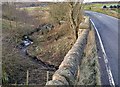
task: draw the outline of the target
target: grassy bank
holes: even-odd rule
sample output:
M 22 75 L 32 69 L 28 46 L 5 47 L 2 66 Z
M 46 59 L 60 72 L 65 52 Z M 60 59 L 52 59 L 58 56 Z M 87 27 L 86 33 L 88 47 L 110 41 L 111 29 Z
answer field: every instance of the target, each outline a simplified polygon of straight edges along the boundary
M 29 70 L 29 84 L 40 84 L 40 85 L 45 85 L 46 82 L 46 71 L 43 70 L 41 69 L 42 67 L 41 65 L 32 61 L 28 57 L 24 56 L 24 54 L 20 52 L 20 50 L 16 48 L 17 45 L 21 43 L 22 40 L 21 40 L 23 35 L 30 33 L 32 31 L 35 29 L 35 27 L 37 27 L 39 25 L 43 23 L 50 23 L 50 21 L 48 16 L 49 16 L 49 14 L 47 14 L 48 12 L 46 11 L 46 7 L 45 10 L 44 9 L 42 9 L 43 12 L 40 11 L 40 16 L 38 10 L 33 9 L 29 8 L 30 10 L 26 12 L 26 10 L 23 9 L 23 10 L 20 10 L 21 12 L 20 16 L 18 16 L 19 20 L 16 19 L 16 20 L 8 20 L 13 17 L 11 17 L 12 14 L 11 15 L 7 15 L 8 13 L 7 13 L 8 11 L 3 10 L 5 14 L 2 15 L 5 17 L 2 19 L 2 31 L 3 31 L 2 34 L 4 35 L 2 36 L 3 39 L 2 40 L 2 68 L 4 69 L 2 70 L 3 71 L 3 78 L 2 79 L 3 80 L 3 86 L 4 84 L 20 84 L 23 85 L 26 84 L 26 72 Z M 74 44 L 73 34 L 72 34 L 72 31 L 70 30 L 69 23 L 66 22 L 64 24 L 60 25 L 59 24 L 54 25 L 54 29 L 49 32 L 46 32 L 47 33 L 41 34 L 41 32 L 37 32 L 33 34 L 30 38 L 33 39 L 33 42 L 34 42 L 31 46 L 28 47 L 28 51 L 31 54 L 36 56 L 45 62 L 47 62 L 51 64 L 59 65 L 68 51 L 72 46 Z M 23 16 L 22 12 L 24 10 L 24 12 L 26 12 L 25 15 Z M 50 72 L 50 76 L 52 75 L 53 72 Z M 30 19 L 30 18 L 34 19 L 34 21 Z M 16 21 L 17 21 L 17 27 L 16 27 Z M 28 23 L 31 22 L 31 21 L 35 23 Z M 21 20 L 22 17 L 25 17 Z M 36 13 L 37 11 L 38 13 Z M 38 21 L 37 23 L 36 21 Z M 49 79 L 51 79 L 51 77 Z
M 45 85 L 46 81 L 46 71 L 40 69 L 43 67 L 32 61 L 28 58 L 23 55 L 25 54 L 20 53 L 20 49 L 19 51 L 16 47 L 21 41 L 21 36 L 32 30 L 33 29 L 29 28 L 26 31 L 26 26 L 25 28 L 23 24 L 21 29 L 21 25 L 20 27 L 16 29 L 15 26 L 10 29 L 8 20 L 5 20 L 1 23 L 3 23 L 3 45 L 2 49 L 3 70 L 3 74 L 5 74 L 3 78 L 3 79 L 7 78 L 8 79 L 7 81 L 5 80 L 4 84 L 8 83 L 9 84 L 25 84 L 26 82 L 26 73 L 28 69 L 29 71 L 29 84 L 38 84 Z M 68 51 L 72 46 L 74 44 L 74 40 L 72 38 L 71 30 L 65 26 L 67 26 L 67 24 L 64 25 L 58 26 L 55 27 L 55 29 L 47 33 L 48 34 L 41 35 L 41 32 L 36 33 L 31 36 L 34 42 L 34 44 L 29 47 L 28 50 L 29 53 L 36 56 L 42 60 L 42 61 L 50 63 L 50 64 L 59 65 Z M 51 74 L 52 76 L 53 72 L 50 72 Z M 27 32 L 24 32 L 25 31 Z M 51 80 L 51 77 L 50 78 Z
M 26 82 L 26 70 L 30 70 L 34 69 L 39 68 L 39 66 L 35 64 L 35 63 L 31 61 L 23 55 L 20 52 L 16 47 L 21 40 L 22 35 L 26 33 L 27 31 L 31 31 L 33 29 L 30 27 L 23 26 L 25 25 L 21 23 L 21 25 L 16 28 L 13 24 L 11 29 L 9 23 L 9 20 L 3 20 L 2 23 L 2 39 L 3 37 L 2 42 L 2 68 L 3 74 L 2 72 L 3 76 L 2 78 L 3 82 L 3 86 L 5 84 L 25 84 Z M 11 23 L 14 24 L 14 22 Z
M 105 8 L 103 9 L 102 7 L 105 5 L 108 7 L 111 5 L 116 5 L 118 4 L 88 4 L 90 5 L 85 5 L 85 10 L 88 10 L 97 12 L 109 15 L 110 16 L 112 16 L 120 19 L 120 9 L 114 8 L 113 9 Z
M 57 65 L 58 66 L 62 61 L 64 57 L 70 48 L 71 48 L 74 43 L 74 39 L 73 37 L 72 32 L 68 26 L 68 23 L 65 23 L 65 24 L 58 26 L 60 25 L 55 26 L 55 28 L 49 32 L 43 35 L 40 35 L 41 32 L 36 33 L 31 36 L 32 40 L 33 39 L 35 43 L 31 46 L 29 47 L 28 52 L 33 55 L 37 55 L 36 56 L 44 61 L 48 62 L 48 63 Z

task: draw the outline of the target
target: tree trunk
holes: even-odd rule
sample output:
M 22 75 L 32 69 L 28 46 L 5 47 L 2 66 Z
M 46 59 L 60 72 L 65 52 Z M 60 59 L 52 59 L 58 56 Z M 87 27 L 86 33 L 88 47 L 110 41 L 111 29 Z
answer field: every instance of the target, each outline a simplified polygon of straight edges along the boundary
M 77 41 L 78 35 L 78 31 L 79 27 L 76 27 L 75 30 L 75 35 Z
M 70 26 L 73 30 L 73 32 L 75 40 L 76 40 L 77 37 L 76 36 L 75 25 L 73 17 L 73 9 L 72 7 L 69 13 L 70 21 L 71 26 L 70 24 Z

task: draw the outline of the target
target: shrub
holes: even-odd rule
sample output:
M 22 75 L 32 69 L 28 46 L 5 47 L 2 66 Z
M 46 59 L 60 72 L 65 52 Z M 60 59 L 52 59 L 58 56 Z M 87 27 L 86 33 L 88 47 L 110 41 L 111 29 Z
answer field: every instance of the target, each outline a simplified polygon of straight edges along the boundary
M 112 4 L 109 8 L 113 9 L 111 8 L 113 8 Z
M 106 4 L 105 6 L 104 4 L 103 8 L 107 8 Z
M 115 5 L 112 7 L 117 8 L 117 6 Z

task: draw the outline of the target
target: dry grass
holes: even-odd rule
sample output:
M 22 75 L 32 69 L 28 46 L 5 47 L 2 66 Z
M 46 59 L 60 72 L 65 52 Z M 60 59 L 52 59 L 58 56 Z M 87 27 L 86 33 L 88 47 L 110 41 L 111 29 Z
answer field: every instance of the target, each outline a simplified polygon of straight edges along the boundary
M 59 65 L 68 51 L 72 46 L 74 43 L 73 35 L 72 34 L 72 29 L 71 31 L 68 25 L 68 23 L 66 23 L 60 26 L 57 26 L 52 30 L 46 34 L 42 35 L 38 34 L 41 32 L 36 33 L 35 35 L 31 36 L 35 42 L 35 44 L 34 44 L 30 47 L 28 51 L 30 54 L 38 56 L 38 58 L 42 59 L 42 60 L 50 63 L 51 64 Z
M 29 70 L 30 72 L 29 80 L 29 84 L 36 84 L 45 85 L 46 81 L 46 71 L 41 70 L 41 66 L 32 61 L 28 58 L 23 55 L 20 52 L 16 47 L 21 40 L 21 37 L 25 34 L 33 30 L 30 26 L 26 28 L 26 25 L 22 24 L 16 28 L 14 25 L 14 21 L 13 23 L 12 21 L 13 27 L 11 30 L 9 27 L 9 20 L 3 20 L 3 45 L 2 49 L 3 71 L 5 72 L 2 72 L 7 74 L 4 76 L 10 79 L 7 82 L 7 83 L 12 84 L 25 84 L 26 82 L 26 71 Z M 70 24 L 66 23 L 60 26 L 55 26 L 55 29 L 43 35 L 39 34 L 42 32 L 35 33 L 30 37 L 34 40 L 34 44 L 30 46 L 28 52 L 29 52 L 33 55 L 35 55 L 39 58 L 46 62 L 48 62 L 52 64 L 59 65 L 68 51 L 72 46 L 74 42 L 72 34 L 72 32 L 68 26 Z M 52 76 L 53 72 L 50 72 L 51 74 Z M 5 82 L 4 84 L 6 84 Z
M 12 29 L 9 28 L 9 21 L 7 20 L 5 20 L 1 23 L 3 23 L 2 38 L 3 38 L 2 41 L 2 71 L 3 73 L 1 74 L 6 75 L 2 78 L 7 78 L 9 79 L 2 84 L 16 84 L 14 83 L 19 84 L 25 84 L 26 80 L 26 71 L 29 70 L 30 70 L 31 73 L 31 70 L 38 69 L 40 70 L 40 65 L 37 64 L 31 61 L 31 60 L 20 53 L 20 49 L 19 51 L 16 47 L 21 40 L 21 36 L 26 33 L 23 31 L 31 31 L 31 28 L 27 28 L 29 29 L 23 28 L 21 29 L 21 26 L 19 26 L 16 30 L 15 26 L 12 26 Z M 46 81 L 45 79 L 39 78 L 40 79 L 35 79 L 36 83 L 38 83 L 42 80 Z M 43 73 L 38 75 L 40 76 L 38 77 L 44 76 L 42 77 L 46 77 L 46 75 L 42 75 L 42 74 L 46 72 L 38 71 L 41 73 Z M 34 80 L 32 79 L 28 80 L 31 82 Z M 23 30 L 23 29 L 27 29 L 25 30 Z M 44 84 L 46 83 L 41 83 Z
M 78 83 L 78 85 L 100 85 L 101 84 L 100 81 L 100 77 L 99 66 L 97 52 L 96 45 L 95 41 L 94 32 L 92 29 L 89 33 L 88 40 L 85 50 L 83 54 L 83 58 L 81 63 L 80 66 L 80 77 Z
M 25 84 L 26 82 L 26 72 L 28 69 L 30 73 L 29 80 L 29 84 L 36 84 L 45 85 L 46 81 L 46 71 L 42 71 L 40 65 L 32 61 L 28 58 L 23 55 L 20 52 L 16 47 L 21 41 L 22 36 L 32 31 L 33 31 L 33 26 L 32 28 L 30 24 L 27 24 L 19 23 L 17 28 L 15 27 L 15 23 L 13 20 L 12 24 L 13 28 L 11 29 L 9 24 L 9 20 L 3 20 L 2 28 L 3 30 L 3 48 L 2 52 L 3 56 L 2 55 L 3 63 L 3 70 L 6 74 L 5 78 L 6 76 L 8 79 L 7 83 L 10 84 Z M 34 43 L 30 46 L 29 45 L 28 51 L 31 55 L 35 55 L 36 56 L 40 59 L 51 64 L 59 65 L 63 59 L 66 54 L 72 46 L 74 44 L 73 33 L 69 26 L 69 23 L 65 22 L 64 24 L 60 25 L 55 25 L 55 28 L 49 32 L 45 33 L 46 34 L 41 35 L 41 32 L 34 33 L 31 37 L 32 38 Z M 45 12 L 46 15 L 40 15 L 41 18 L 41 16 L 43 17 L 39 20 L 45 20 L 41 22 L 48 22 L 50 21 L 47 16 L 49 16 L 49 14 Z M 32 16 L 35 16 L 35 14 L 32 14 Z M 52 71 L 50 75 L 52 75 L 53 72 Z M 37 16 L 36 18 L 38 18 Z

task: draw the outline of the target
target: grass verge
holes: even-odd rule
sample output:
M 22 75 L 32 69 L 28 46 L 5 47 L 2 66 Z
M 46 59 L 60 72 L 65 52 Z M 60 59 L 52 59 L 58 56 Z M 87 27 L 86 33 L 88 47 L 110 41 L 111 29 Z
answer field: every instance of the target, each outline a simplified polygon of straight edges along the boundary
M 83 58 L 81 62 L 80 66 L 79 70 L 80 68 L 80 74 L 79 78 L 78 85 L 101 85 L 100 76 L 99 66 L 97 52 L 96 44 L 95 39 L 94 30 L 92 30 L 89 32 L 87 44 L 83 54 Z
M 105 14 L 111 16 L 115 17 L 119 19 L 120 19 L 120 9 L 116 9 L 118 8 L 114 9 L 104 8 L 106 9 L 101 8 L 106 4 L 104 4 L 92 4 L 88 5 L 85 5 L 85 9 L 84 7 L 85 10 L 93 11 Z M 105 5 L 108 6 L 113 5 L 113 4 L 107 4 Z M 115 3 L 114 6 L 115 5 L 116 5 Z

